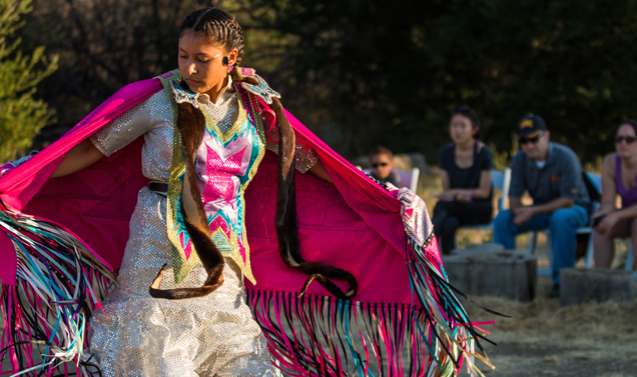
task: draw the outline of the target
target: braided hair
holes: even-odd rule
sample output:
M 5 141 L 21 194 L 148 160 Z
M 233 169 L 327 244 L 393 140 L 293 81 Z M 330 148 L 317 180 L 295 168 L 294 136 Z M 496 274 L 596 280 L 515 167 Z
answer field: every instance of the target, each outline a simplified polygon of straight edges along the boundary
M 244 46 L 243 31 L 237 21 L 230 14 L 220 9 L 211 7 L 207 7 L 196 11 L 187 16 L 180 27 L 179 38 L 187 31 L 191 31 L 208 39 L 211 44 L 215 46 L 220 46 L 229 52 L 236 48 L 238 52 L 237 58 L 234 64 L 235 67 L 239 65 L 244 53 Z

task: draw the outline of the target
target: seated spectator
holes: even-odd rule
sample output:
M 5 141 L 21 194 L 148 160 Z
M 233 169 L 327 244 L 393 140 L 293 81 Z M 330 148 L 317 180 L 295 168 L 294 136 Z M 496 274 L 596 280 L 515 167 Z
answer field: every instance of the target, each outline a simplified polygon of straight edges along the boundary
M 576 242 L 576 229 L 588 224 L 588 217 L 591 206 L 589 196 L 582 178 L 580 163 L 575 153 L 567 147 L 550 141 L 550 134 L 543 119 L 535 114 L 521 118 L 518 128 L 518 140 L 522 149 L 512 160 L 509 200 L 511 209 L 499 213 L 495 220 L 494 229 L 494 242 L 501 244 L 507 249 L 515 249 L 515 236 L 520 233 L 536 230 L 550 229 L 553 253 L 551 264 L 553 286 L 549 292 L 549 297 L 559 297 L 559 269 L 573 267 L 575 263 Z M 533 200 L 533 206 L 523 206 L 520 198 L 526 189 Z
M 492 211 L 492 193 L 491 170 L 493 166 L 493 156 L 489 148 L 477 139 L 480 124 L 476 112 L 468 107 L 459 107 L 451 111 L 450 135 L 453 142 L 440 150 L 439 157 L 439 164 L 443 190 L 434 209 L 433 217 L 434 231 L 444 254 L 450 253 L 455 245 L 456 231 L 460 226 L 486 224 L 491 221 Z
M 595 267 L 610 268 L 615 253 L 614 238 L 621 238 L 632 237 L 633 253 L 637 253 L 637 221 L 634 221 L 637 215 L 637 122 L 633 120 L 628 120 L 619 125 L 615 140 L 616 152 L 604 157 L 602 169 L 602 197 L 599 210 L 593 215 L 594 231 L 594 245 Z M 617 210 L 615 198 L 618 194 L 621 199 L 621 208 Z
M 392 152 L 387 148 L 383 146 L 377 146 L 371 151 L 369 156 L 371 169 L 371 176 L 382 183 L 390 183 L 398 188 L 401 187 L 399 175 L 392 171 L 394 165 L 392 160 L 393 156 Z

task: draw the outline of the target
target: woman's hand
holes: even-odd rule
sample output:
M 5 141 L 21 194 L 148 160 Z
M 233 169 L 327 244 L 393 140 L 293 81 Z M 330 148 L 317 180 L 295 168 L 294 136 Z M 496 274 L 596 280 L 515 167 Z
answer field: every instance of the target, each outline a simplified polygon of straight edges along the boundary
M 472 201 L 473 197 L 473 190 L 459 190 L 455 197 L 456 200 L 461 203 L 468 203 Z
M 447 190 L 438 195 L 438 200 L 447 202 L 455 200 L 456 196 L 456 190 Z
M 603 235 L 607 235 L 616 224 L 619 220 L 619 216 L 617 212 L 606 214 L 606 215 L 594 228 L 595 231 Z

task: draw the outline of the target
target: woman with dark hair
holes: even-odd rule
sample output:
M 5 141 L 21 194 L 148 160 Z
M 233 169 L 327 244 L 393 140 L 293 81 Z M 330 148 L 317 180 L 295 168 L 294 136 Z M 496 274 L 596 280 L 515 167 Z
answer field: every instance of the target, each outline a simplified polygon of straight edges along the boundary
M 615 144 L 616 152 L 604 157 L 602 168 L 602 196 L 599 209 L 592 217 L 594 228 L 594 254 L 596 267 L 610 268 L 614 257 L 615 250 L 614 239 L 632 237 L 633 253 L 637 255 L 637 220 L 637 164 L 637 122 L 633 120 L 626 120 L 619 125 L 615 138 Z M 618 194 L 621 199 L 621 208 L 616 207 L 616 198 Z
M 181 26 L 178 49 L 179 70 L 125 86 L 52 146 L 11 168 L 0 177 L 0 254 L 5 262 L 0 268 L 6 336 L 0 340 L 1 349 L 11 349 L 14 371 L 52 371 L 61 361 L 76 360 L 85 374 L 101 367 L 104 376 L 262 376 L 275 374 L 271 361 L 286 375 L 351 375 L 365 371 L 378 375 L 453 375 L 463 365 L 475 372 L 474 356 L 482 333 L 475 329 L 447 282 L 424 202 L 407 189 L 386 191 L 325 145 L 280 105 L 279 97 L 254 70 L 237 66 L 243 55 L 243 34 L 235 19 L 220 9 L 206 8 L 190 14 Z M 33 342 L 43 345 L 44 363 L 33 365 Z M 90 353 L 83 349 L 90 314 Z M 117 286 L 100 307 L 100 299 L 113 285 L 117 271 Z
M 451 138 L 453 142 L 440 150 L 439 157 L 440 174 L 442 182 L 443 191 L 439 196 L 433 215 L 434 231 L 441 244 L 441 249 L 444 254 L 450 253 L 455 247 L 456 230 L 462 225 L 474 225 L 490 223 L 492 214 L 492 195 L 491 172 L 493 165 L 492 153 L 489 148 L 477 139 L 480 123 L 476 112 L 469 107 L 463 106 L 452 110 L 449 129 Z

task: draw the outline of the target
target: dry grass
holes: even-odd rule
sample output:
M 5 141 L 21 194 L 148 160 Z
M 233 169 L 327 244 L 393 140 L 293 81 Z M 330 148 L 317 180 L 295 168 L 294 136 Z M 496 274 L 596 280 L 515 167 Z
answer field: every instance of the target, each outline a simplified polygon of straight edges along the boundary
M 560 307 L 557 299 L 547 299 L 545 295 L 550 285 L 548 278 L 541 278 L 538 291 L 538 297 L 531 303 L 524 304 L 502 299 L 490 297 L 473 298 L 479 303 L 490 308 L 512 316 L 514 318 L 497 318 L 469 304 L 465 305 L 473 321 L 486 321 L 496 319 L 497 323 L 486 328 L 492 333 L 488 336 L 499 346 L 485 346 L 496 369 L 492 371 L 488 367 L 480 368 L 490 376 L 538 376 L 545 375 L 568 376 L 635 376 L 634 368 L 637 363 L 637 355 L 634 351 L 637 347 L 637 301 L 621 302 L 589 303 L 577 306 Z

